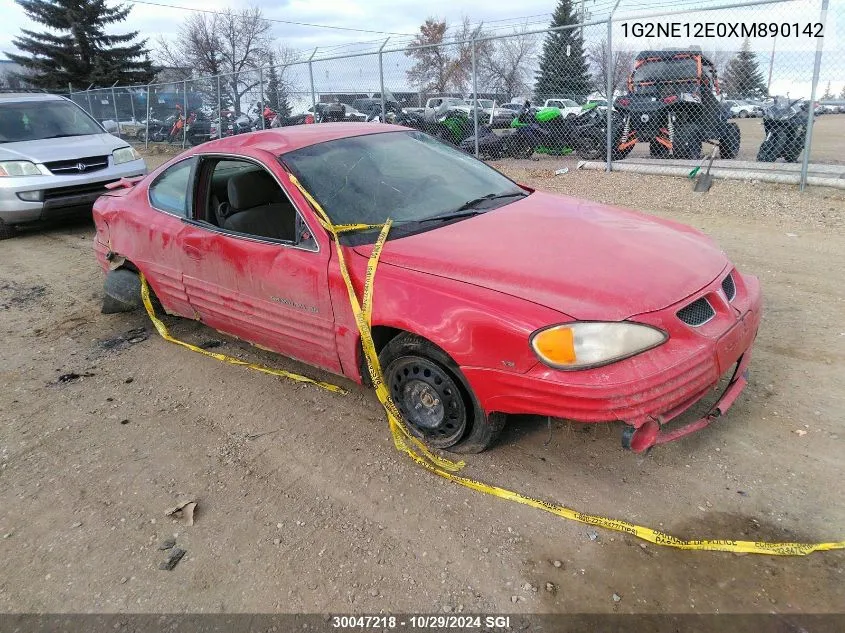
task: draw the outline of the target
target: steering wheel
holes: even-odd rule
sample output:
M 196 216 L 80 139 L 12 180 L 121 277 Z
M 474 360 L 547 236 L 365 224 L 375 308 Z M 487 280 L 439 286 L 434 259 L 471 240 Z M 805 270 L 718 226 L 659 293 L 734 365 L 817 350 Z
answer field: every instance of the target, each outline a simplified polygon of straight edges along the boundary
M 447 185 L 446 181 L 441 175 L 434 174 L 425 177 L 414 185 L 404 196 L 405 200 L 411 199 L 427 187 L 438 185 Z

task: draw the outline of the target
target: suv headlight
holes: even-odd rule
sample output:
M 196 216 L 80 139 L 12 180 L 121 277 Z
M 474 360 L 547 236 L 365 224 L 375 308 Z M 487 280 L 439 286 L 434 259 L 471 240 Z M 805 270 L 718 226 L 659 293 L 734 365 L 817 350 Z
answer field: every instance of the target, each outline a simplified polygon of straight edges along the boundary
M 643 352 L 662 344 L 669 338 L 667 333 L 653 326 L 628 322 L 574 322 L 547 327 L 532 333 L 530 340 L 534 352 L 543 363 L 557 369 L 572 370 L 591 368 L 615 362 Z
M 127 146 L 116 150 L 113 152 L 114 164 L 120 164 L 140 159 L 141 157 L 135 149 Z
M 0 161 L 0 177 L 33 176 L 42 175 L 37 166 L 33 163 L 29 161 Z

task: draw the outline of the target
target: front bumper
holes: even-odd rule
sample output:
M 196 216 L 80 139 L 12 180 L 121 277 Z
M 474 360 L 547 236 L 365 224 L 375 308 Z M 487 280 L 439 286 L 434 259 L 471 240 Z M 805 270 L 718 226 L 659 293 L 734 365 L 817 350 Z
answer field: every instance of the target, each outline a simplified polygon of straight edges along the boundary
M 111 164 L 106 168 L 80 176 L 50 175 L 0 178 L 0 222 L 7 224 L 21 224 L 52 220 L 77 215 L 90 213 L 94 201 L 105 192 L 105 184 L 127 177 L 146 175 L 146 165 L 143 159 L 116 165 Z M 43 191 L 43 201 L 24 201 L 17 194 L 34 191 Z
M 745 374 L 761 317 L 761 297 L 758 279 L 732 271 L 738 287 L 736 299 L 730 303 L 720 292 L 721 280 L 728 274 L 726 270 L 716 281 L 680 304 L 650 314 L 636 316 L 633 320 L 654 325 L 671 333 L 669 340 L 657 348 L 614 364 L 588 370 L 564 372 L 539 364 L 524 374 L 495 370 L 463 367 L 463 371 L 482 407 L 487 412 L 542 415 L 588 423 L 622 421 L 636 429 L 656 423 L 659 437 L 656 442 L 670 441 L 706 426 L 710 420 L 684 432 L 663 430 L 663 426 L 700 400 L 718 384 L 721 376 L 737 367 L 727 391 L 716 405 L 723 414 L 745 387 Z M 703 296 L 708 297 L 717 312 L 717 318 L 698 328 L 689 327 L 675 316 L 679 308 Z

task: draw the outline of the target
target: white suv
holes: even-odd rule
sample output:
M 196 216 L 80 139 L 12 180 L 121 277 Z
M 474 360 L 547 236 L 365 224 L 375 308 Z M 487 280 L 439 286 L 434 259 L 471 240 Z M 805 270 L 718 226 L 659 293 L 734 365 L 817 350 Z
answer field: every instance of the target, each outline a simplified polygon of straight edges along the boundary
M 106 132 L 100 124 L 73 102 L 63 97 L 44 93 L 0 93 L 0 240 L 15 235 L 16 226 L 90 213 L 93 203 L 105 190 L 106 185 L 125 177 L 142 176 L 147 172 L 145 162 L 126 142 Z

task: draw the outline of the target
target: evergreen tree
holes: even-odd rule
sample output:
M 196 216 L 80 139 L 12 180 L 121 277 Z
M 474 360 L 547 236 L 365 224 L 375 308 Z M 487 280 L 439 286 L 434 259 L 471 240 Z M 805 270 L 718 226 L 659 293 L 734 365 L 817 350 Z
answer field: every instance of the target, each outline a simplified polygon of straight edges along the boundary
M 83 88 L 89 85 L 109 86 L 117 82 L 122 85 L 146 83 L 152 80 L 153 72 L 144 40 L 137 41 L 138 31 L 117 35 L 107 35 L 104 26 L 124 21 L 132 8 L 122 5 L 108 6 L 104 0 L 14 0 L 32 21 L 45 25 L 50 31 L 37 32 L 25 29 L 12 42 L 23 54 L 7 54 L 8 58 L 22 66 L 26 71 L 25 78 L 28 83 L 38 88 L 66 90 L 69 84 Z
M 576 27 L 564 30 L 551 31 L 546 35 L 535 85 L 535 92 L 538 98 L 549 96 L 560 96 L 579 99 L 585 98 L 592 89 L 588 65 L 585 55 L 581 30 Z M 552 16 L 551 28 L 579 24 L 572 5 L 572 0 L 560 0 Z
M 274 57 L 272 53 L 268 53 L 267 58 L 269 66 L 267 73 L 267 84 L 265 92 L 265 98 L 269 107 L 278 112 L 279 104 L 279 79 L 277 71 L 274 64 Z
M 824 94 L 821 97 L 821 99 L 826 100 L 834 99 L 835 95 L 831 92 L 831 83 L 832 82 L 828 81 Z
M 749 39 L 746 39 L 740 51 L 731 59 L 726 68 L 724 80 L 727 94 L 736 98 L 754 98 L 767 96 L 767 89 L 763 74 L 760 70 L 756 56 L 750 49 Z
M 843 87 L 839 95 L 839 99 L 845 99 L 845 85 L 843 85 Z

